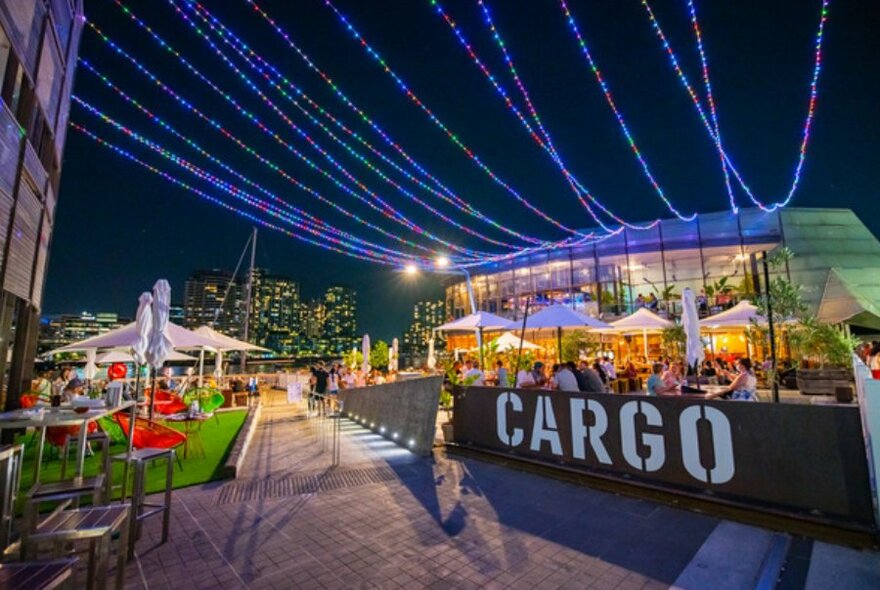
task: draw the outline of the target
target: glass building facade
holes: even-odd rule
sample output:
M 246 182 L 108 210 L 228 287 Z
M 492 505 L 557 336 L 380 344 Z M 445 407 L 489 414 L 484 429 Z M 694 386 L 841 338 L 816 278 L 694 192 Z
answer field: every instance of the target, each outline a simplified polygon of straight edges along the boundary
M 2 0 L 0 4 L 0 247 L 0 373 L 3 377 L 3 403 L 6 408 L 17 407 L 19 392 L 29 389 L 39 328 L 39 315 L 57 199 L 71 94 L 83 21 L 83 0 Z
M 764 289 L 762 252 L 787 245 L 796 256 L 783 268 L 770 271 L 771 281 L 775 273 L 784 273 L 801 288 L 804 298 L 815 314 L 828 313 L 827 299 L 830 282 L 849 276 L 848 292 L 842 298 L 859 302 L 851 309 L 860 313 L 848 316 L 836 305 L 837 317 L 823 318 L 833 321 L 850 321 L 865 327 L 880 329 L 880 311 L 874 306 L 880 296 L 880 243 L 851 211 L 843 209 L 816 209 L 790 208 L 771 213 L 745 208 L 735 215 L 729 212 L 702 214 L 690 223 L 677 219 L 663 220 L 652 228 L 641 230 L 626 229 L 609 239 L 584 247 L 563 248 L 517 259 L 470 269 L 477 308 L 513 319 L 521 318 L 528 300 L 531 313 L 552 304 L 563 304 L 607 321 L 631 313 L 653 294 L 659 301 L 658 309 L 677 316 L 680 296 L 685 287 L 710 296 L 704 313 L 712 313 L 740 298 L 750 298 Z M 470 312 L 465 282 L 457 278 L 446 285 L 446 318 L 458 318 Z M 729 287 L 730 295 L 712 296 L 719 285 Z

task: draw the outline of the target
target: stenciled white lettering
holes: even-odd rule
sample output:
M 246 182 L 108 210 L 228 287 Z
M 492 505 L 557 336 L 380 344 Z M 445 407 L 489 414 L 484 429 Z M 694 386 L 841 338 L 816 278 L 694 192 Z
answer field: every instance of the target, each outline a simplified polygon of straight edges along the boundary
M 648 457 L 643 459 L 638 453 L 635 426 L 635 416 L 642 413 L 648 426 L 662 426 L 662 418 L 658 409 L 650 403 L 639 401 L 630 401 L 621 406 L 620 413 L 621 441 L 624 458 L 633 468 L 648 472 L 658 471 L 665 462 L 665 453 L 664 440 L 662 434 L 641 433 L 641 443 L 650 450 Z
M 542 442 L 546 441 L 550 443 L 551 451 L 554 455 L 562 456 L 562 447 L 561 442 L 557 428 L 557 424 L 550 397 L 538 395 L 537 400 L 537 405 L 533 427 L 530 448 L 533 451 L 540 452 L 541 448 Z
M 612 461 L 600 437 L 606 433 L 608 422 L 607 415 L 603 406 L 594 400 L 585 400 L 581 398 L 570 398 L 573 456 L 577 459 L 586 459 L 585 439 L 589 436 L 589 445 L 595 454 L 600 463 L 610 465 Z M 593 414 L 595 422 L 593 426 L 587 428 L 584 418 L 585 408 Z
M 733 478 L 735 471 L 731 427 L 728 418 L 720 411 L 712 406 L 689 406 L 682 412 L 679 419 L 683 463 L 689 474 L 699 481 L 714 484 L 721 484 L 729 481 Z M 701 407 L 704 413 L 702 417 L 710 422 L 715 466 L 711 469 L 707 469 L 701 459 L 697 424 L 701 417 Z
M 522 400 L 516 393 L 510 392 L 504 392 L 498 396 L 496 404 L 497 428 L 497 434 L 499 438 L 504 444 L 515 447 L 522 443 L 524 438 L 524 431 L 520 428 L 514 428 L 511 432 L 508 428 L 507 421 L 507 407 L 510 406 L 512 411 L 517 412 L 522 412 L 523 408 Z

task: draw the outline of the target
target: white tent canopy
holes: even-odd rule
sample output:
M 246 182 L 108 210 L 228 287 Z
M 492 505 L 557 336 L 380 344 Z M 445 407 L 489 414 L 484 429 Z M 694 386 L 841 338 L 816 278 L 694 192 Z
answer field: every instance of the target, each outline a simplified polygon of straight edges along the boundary
M 606 323 L 574 310 L 564 305 L 552 305 L 528 317 L 525 323 L 525 329 L 570 328 L 578 327 L 596 330 L 612 330 L 612 326 Z
M 476 330 L 490 331 L 495 330 L 505 330 L 511 327 L 511 321 L 496 315 L 484 311 L 481 311 L 465 316 L 437 327 L 436 330 L 448 331 L 463 331 L 472 332 Z
M 197 334 L 215 342 L 214 349 L 218 351 L 226 352 L 233 351 L 251 351 L 270 352 L 268 349 L 240 340 L 225 335 L 206 325 L 204 325 L 193 331 Z
M 135 321 L 106 333 L 60 347 L 48 353 L 50 355 L 63 352 L 84 352 L 90 349 L 131 349 L 138 340 L 138 331 Z M 216 343 L 211 340 L 170 322 L 166 326 L 165 332 L 173 349 L 200 349 L 215 350 Z
M 635 313 L 615 321 L 610 324 L 617 332 L 630 332 L 634 333 L 648 331 L 660 331 L 674 326 L 673 322 L 667 319 L 662 318 L 654 313 L 644 308 L 640 308 Z
M 497 349 L 500 351 L 519 350 L 522 343 L 522 350 L 534 350 L 541 349 L 542 347 L 529 341 L 523 340 L 511 332 L 508 331 L 503 334 L 494 340 L 497 345 Z
M 97 356 L 96 361 L 96 365 L 103 365 L 117 363 L 135 363 L 135 358 L 131 353 L 121 350 L 111 350 Z M 170 351 L 165 361 L 193 361 L 198 360 L 197 358 L 175 351 Z
M 732 328 L 746 328 L 752 325 L 753 318 L 760 323 L 765 323 L 766 319 L 758 313 L 757 307 L 747 300 L 743 300 L 731 308 L 719 313 L 703 319 L 700 323 L 702 328 L 707 329 Z

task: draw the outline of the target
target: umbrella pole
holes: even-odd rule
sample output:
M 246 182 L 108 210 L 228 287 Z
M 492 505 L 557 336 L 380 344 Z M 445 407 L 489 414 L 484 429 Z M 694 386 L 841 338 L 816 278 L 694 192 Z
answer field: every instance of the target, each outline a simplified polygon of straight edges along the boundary
M 152 421 L 154 417 L 154 409 L 155 399 L 157 391 L 157 371 L 154 367 L 152 370 L 153 376 L 153 383 L 150 397 L 149 412 L 149 419 Z
M 648 350 L 647 329 L 643 327 L 643 342 L 645 361 L 647 364 L 649 361 L 648 354 Z
M 131 408 L 131 413 L 129 425 L 128 442 L 128 454 L 131 454 L 133 449 L 133 436 L 137 413 L 137 403 L 139 395 L 138 395 L 140 379 L 140 370 L 141 366 L 135 362 L 136 372 L 136 376 L 133 400 L 133 404 Z M 127 471 L 125 476 L 127 479 Z
M 558 361 L 560 364 L 563 362 L 562 357 L 562 328 L 557 326 L 557 339 Z
M 522 323 L 522 327 L 521 329 L 519 346 L 516 363 L 516 367 L 512 367 L 514 374 L 514 387 L 516 387 L 516 382 L 521 358 L 526 327 L 526 322 L 528 317 L 530 302 L 530 298 L 527 298 Z
M 481 326 L 478 330 L 478 344 L 480 363 L 481 370 L 485 371 L 486 369 L 484 362 L 483 337 L 483 330 Z
M 203 346 L 200 351 L 199 358 L 199 373 L 198 384 L 200 388 L 203 386 L 203 380 L 204 360 L 204 356 L 205 350 Z

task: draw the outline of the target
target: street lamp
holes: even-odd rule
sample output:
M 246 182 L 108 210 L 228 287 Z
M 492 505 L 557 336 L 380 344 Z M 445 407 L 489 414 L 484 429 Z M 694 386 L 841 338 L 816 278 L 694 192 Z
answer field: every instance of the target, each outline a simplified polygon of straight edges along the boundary
M 404 271 L 409 275 L 413 275 L 417 274 L 418 270 L 418 267 L 414 264 L 410 263 L 405 266 Z

